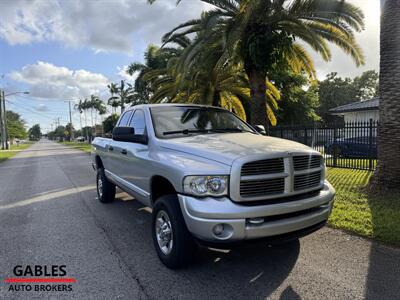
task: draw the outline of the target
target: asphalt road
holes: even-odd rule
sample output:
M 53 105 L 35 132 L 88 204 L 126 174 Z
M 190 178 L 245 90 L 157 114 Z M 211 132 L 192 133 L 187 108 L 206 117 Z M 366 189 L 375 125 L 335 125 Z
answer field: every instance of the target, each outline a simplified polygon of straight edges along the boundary
M 201 248 L 193 265 L 181 270 L 170 271 L 160 263 L 153 248 L 150 232 L 150 214 L 143 206 L 122 192 L 118 194 L 118 198 L 113 204 L 101 204 L 96 199 L 94 173 L 91 167 L 89 155 L 51 142 L 41 141 L 0 165 L 0 299 L 60 298 L 97 299 L 259 299 L 400 299 L 400 250 L 388 247 L 332 229 L 325 228 L 297 242 L 276 246 L 251 246 L 224 252 Z M 9 291 L 11 284 L 3 281 L 13 276 L 13 268 L 17 265 L 66 265 L 67 275 L 76 279 L 71 292 L 52 291 L 48 292 Z

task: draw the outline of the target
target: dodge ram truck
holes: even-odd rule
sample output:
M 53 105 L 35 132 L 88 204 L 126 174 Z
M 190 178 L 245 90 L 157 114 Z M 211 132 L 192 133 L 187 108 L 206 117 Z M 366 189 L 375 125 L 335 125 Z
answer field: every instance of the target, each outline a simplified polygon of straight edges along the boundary
M 302 144 L 259 134 L 260 127 L 252 127 L 227 110 L 209 106 L 173 104 L 136 105 L 124 111 L 112 133 L 112 139 L 97 137 L 92 144 L 93 166 L 97 173 L 97 193 L 99 201 L 104 203 L 113 201 L 118 187 L 152 210 L 152 237 L 156 251 L 160 259 L 167 267 L 174 268 L 187 264 L 193 256 L 197 245 L 202 244 L 225 248 L 232 244 L 246 241 L 301 237 L 324 226 L 332 209 L 335 191 L 325 178 L 326 172 L 324 161 L 320 153 Z

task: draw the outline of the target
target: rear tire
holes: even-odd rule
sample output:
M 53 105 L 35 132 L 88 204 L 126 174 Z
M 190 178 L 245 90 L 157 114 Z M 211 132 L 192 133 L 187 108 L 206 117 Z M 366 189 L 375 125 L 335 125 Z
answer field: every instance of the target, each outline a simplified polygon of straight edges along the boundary
M 97 195 L 100 202 L 105 203 L 109 203 L 114 201 L 116 192 L 116 186 L 107 179 L 103 168 L 98 168 L 97 171 L 96 183 L 97 189 Z
M 152 217 L 152 235 L 154 246 L 158 255 L 158 256 L 164 265 L 172 269 L 181 267 L 188 264 L 193 259 L 197 246 L 191 234 L 188 230 L 184 221 L 179 202 L 176 195 L 166 195 L 160 197 L 156 202 L 153 208 Z

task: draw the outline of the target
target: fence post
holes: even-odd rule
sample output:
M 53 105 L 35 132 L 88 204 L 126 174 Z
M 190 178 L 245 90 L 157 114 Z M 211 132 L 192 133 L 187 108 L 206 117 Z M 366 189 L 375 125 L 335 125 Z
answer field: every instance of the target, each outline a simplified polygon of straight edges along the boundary
M 280 138 L 283 138 L 283 127 L 281 127 L 280 130 Z
M 336 122 L 333 123 L 334 130 L 334 134 L 333 149 L 333 167 L 337 167 L 337 144 L 336 146 L 337 140 L 337 129 Z
M 304 133 L 304 143 L 306 146 L 308 141 L 307 140 L 308 136 L 307 138 L 308 131 L 307 133 L 307 129 L 305 126 Z
M 373 134 L 373 119 L 371 118 L 369 122 L 369 155 L 369 169 L 370 171 L 373 170 L 372 152 L 372 148 L 373 140 L 372 136 Z

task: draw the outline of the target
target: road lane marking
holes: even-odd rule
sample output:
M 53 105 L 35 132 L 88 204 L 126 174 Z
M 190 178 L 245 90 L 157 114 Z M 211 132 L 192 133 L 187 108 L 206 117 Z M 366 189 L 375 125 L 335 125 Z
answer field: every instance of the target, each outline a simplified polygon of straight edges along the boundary
M 38 203 L 51 200 L 63 197 L 74 194 L 96 189 L 96 185 L 87 185 L 89 186 L 80 187 L 76 187 L 64 190 L 41 195 L 28 199 L 16 201 L 16 202 L 4 205 L 0 205 L 0 210 L 8 209 L 13 208 L 25 206 L 36 203 Z

